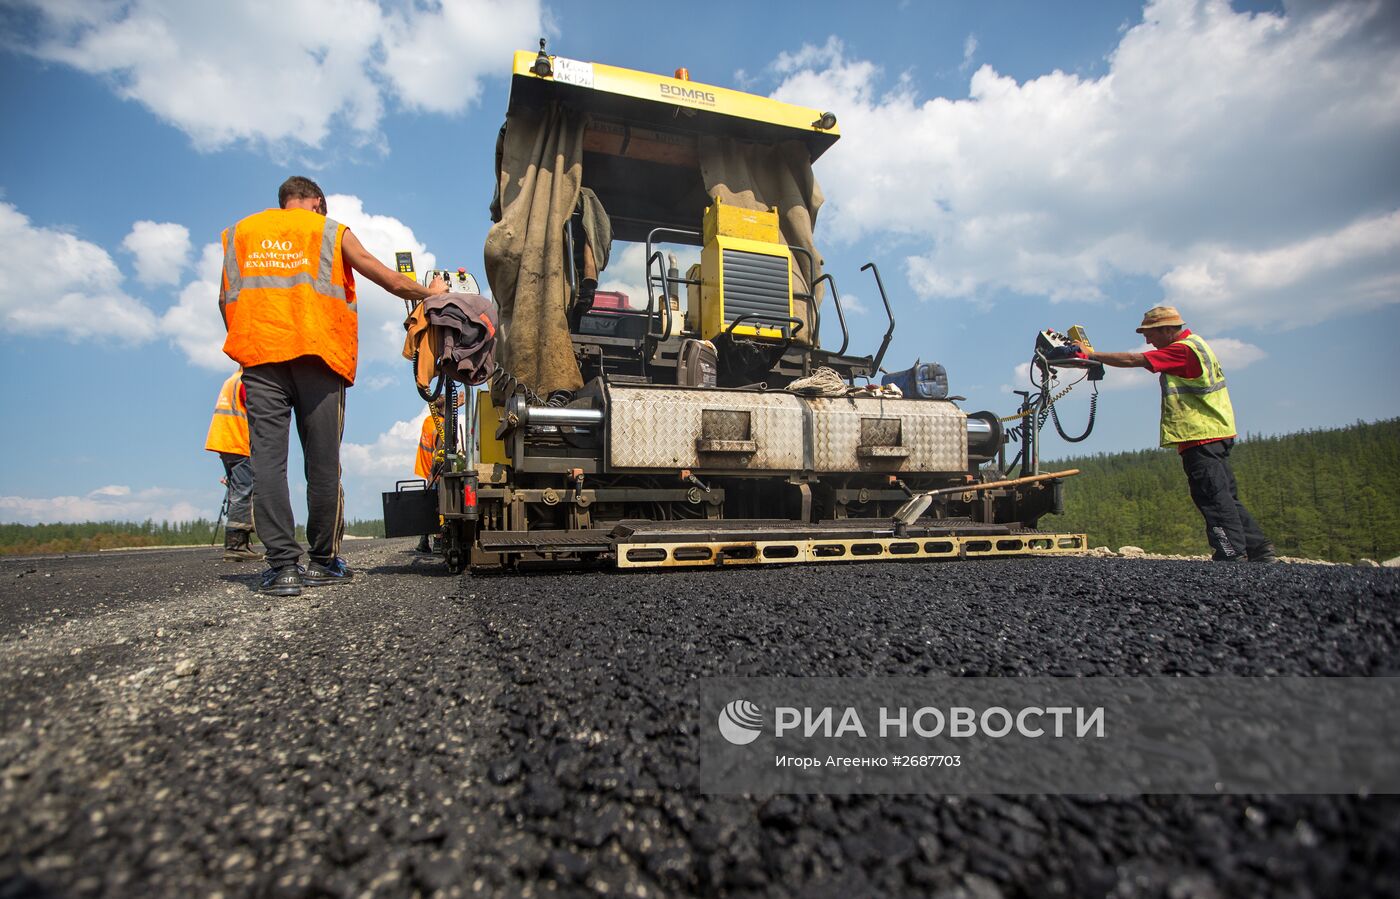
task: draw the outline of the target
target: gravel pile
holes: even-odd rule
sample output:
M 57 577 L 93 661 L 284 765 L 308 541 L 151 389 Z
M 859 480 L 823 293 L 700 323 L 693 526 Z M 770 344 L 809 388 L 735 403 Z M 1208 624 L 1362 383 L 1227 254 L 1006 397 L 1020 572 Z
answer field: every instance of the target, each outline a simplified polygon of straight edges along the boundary
M 254 567 L 220 563 L 206 550 L 125 554 L 120 558 L 0 562 L 0 836 L 0 897 L 31 895 L 718 895 L 1011 897 L 1056 895 L 1170 897 L 1400 895 L 1400 800 L 1389 797 L 705 796 L 693 787 L 700 722 L 686 700 L 694 677 L 717 675 L 1393 675 L 1400 672 L 1400 579 L 1392 569 L 1292 565 L 1227 567 L 1176 561 L 1068 558 L 657 573 L 565 573 L 516 578 L 454 578 L 404 552 L 412 541 L 360 541 L 350 547 L 357 581 L 289 601 L 253 594 Z

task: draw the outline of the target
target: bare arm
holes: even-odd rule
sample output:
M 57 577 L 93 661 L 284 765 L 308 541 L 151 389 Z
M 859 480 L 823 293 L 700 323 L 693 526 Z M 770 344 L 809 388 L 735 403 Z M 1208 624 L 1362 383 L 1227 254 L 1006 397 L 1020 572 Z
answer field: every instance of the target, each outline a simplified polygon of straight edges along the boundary
M 1087 357 L 1091 360 L 1100 362 L 1110 367 L 1123 368 L 1150 368 L 1144 354 L 1128 352 L 1098 352 L 1089 349 L 1087 345 L 1081 342 L 1075 342 L 1086 353 Z
M 344 259 L 354 270 L 394 295 L 406 300 L 421 300 L 447 291 L 447 285 L 437 277 L 429 287 L 423 287 L 404 275 L 389 268 L 367 251 L 355 235 L 347 227 L 342 242 L 342 251 Z

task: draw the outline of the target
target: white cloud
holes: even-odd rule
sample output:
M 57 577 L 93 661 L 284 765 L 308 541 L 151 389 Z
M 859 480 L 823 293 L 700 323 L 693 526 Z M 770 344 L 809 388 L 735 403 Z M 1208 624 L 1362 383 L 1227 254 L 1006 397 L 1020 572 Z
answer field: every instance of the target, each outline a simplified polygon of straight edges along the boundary
M 140 301 L 120 289 L 123 276 L 110 255 L 99 246 L 59 230 L 35 226 L 12 205 L 0 201 L 0 293 L 0 330 L 16 333 L 60 335 L 70 340 L 100 339 L 139 343 L 154 337 L 157 321 L 153 313 Z
M 219 492 L 155 487 L 136 491 L 125 485 L 109 485 L 80 496 L 34 497 L 0 496 L 0 521 L 25 524 L 95 521 L 187 521 L 202 517 L 212 519 L 218 514 Z
M 216 371 L 229 371 L 235 365 L 222 351 L 226 331 L 218 307 L 218 295 L 223 265 L 223 253 L 219 242 L 204 245 L 196 270 L 196 277 L 181 289 L 176 304 L 165 312 L 161 320 L 162 330 L 176 347 L 181 350 L 192 364 Z
M 22 41 L 33 54 L 106 79 L 121 97 L 136 101 L 190 136 L 200 149 L 217 149 L 242 140 L 273 146 L 322 147 L 333 133 L 345 132 L 357 143 L 379 142 L 378 126 L 388 102 L 434 111 L 457 112 L 477 98 L 484 75 L 503 72 L 511 51 L 527 46 L 541 31 L 538 0 L 457 0 L 443 4 L 382 4 L 376 0 L 251 0 L 239 3 L 191 3 L 184 0 L 132 0 L 123 4 L 98 0 L 20 0 L 37 12 L 40 32 Z M 275 60 L 275 64 L 249 64 L 251 60 Z
M 1257 324 L 1256 316 L 1267 313 L 1270 324 L 1292 327 L 1313 324 L 1351 311 L 1362 311 L 1395 302 L 1400 295 L 1400 212 L 1364 219 L 1337 231 L 1260 251 L 1241 250 L 1219 245 L 1198 248 L 1162 277 L 1167 302 L 1197 314 L 1203 313 L 1216 325 Z
M 416 237 L 411 227 L 393 217 L 366 212 L 361 199 L 352 195 L 332 194 L 327 199 L 328 213 L 331 218 L 349 227 L 368 251 L 392 269 L 396 251 L 412 250 L 416 270 L 421 273 L 438 267 L 437 259 Z M 388 362 L 400 365 L 407 371 L 410 363 L 401 357 L 405 334 L 403 323 L 406 314 L 403 300 L 390 294 L 364 277 L 356 277 L 356 286 L 358 305 L 361 365 L 367 362 Z M 472 271 L 481 284 L 485 283 L 484 272 Z
M 824 157 L 819 170 L 828 200 L 822 219 L 828 241 L 895 235 L 920 248 L 905 260 L 910 283 L 922 297 L 987 300 L 1005 292 L 1099 301 L 1112 280 L 1124 274 L 1155 278 L 1208 328 L 1244 323 L 1287 326 L 1271 309 L 1281 290 L 1287 308 L 1306 302 L 1313 321 L 1400 299 L 1400 258 L 1392 244 L 1400 192 L 1394 149 L 1400 142 L 1400 42 L 1391 6 L 1376 0 L 1309 5 L 1288 14 L 1236 13 L 1225 0 L 1157 0 L 1144 8 L 1143 22 L 1125 32 L 1102 78 L 1085 78 L 1057 71 L 1021 83 L 984 64 L 972 75 L 968 99 L 920 99 L 905 77 L 882 91 L 876 65 L 848 57 L 839 39 L 779 56 L 772 68 L 785 77 L 775 97 L 838 112 L 844 139 Z
M 974 60 L 978 46 L 978 40 L 975 34 L 969 34 L 964 41 L 963 54 L 963 58 L 958 71 L 965 71 L 970 68 Z
M 1209 344 L 1227 373 L 1245 368 L 1267 357 L 1267 353 L 1260 347 L 1240 340 L 1226 337 L 1210 338 Z
M 861 297 L 856 294 L 849 293 L 841 295 L 840 300 L 843 312 L 848 315 L 861 316 L 867 315 L 870 311 L 869 307 Z
M 367 378 L 361 378 L 356 385 L 371 390 L 381 390 L 387 387 L 399 384 L 399 379 L 392 375 L 377 375 Z
M 179 283 L 180 277 L 187 264 L 191 247 L 189 231 L 185 226 L 173 223 L 159 223 L 143 220 L 134 223 L 131 231 L 123 241 L 122 247 L 133 255 L 138 280 L 148 285 L 173 285 Z
M 442 113 L 457 113 L 480 97 L 483 77 L 504 72 L 510 50 L 530 48 L 542 33 L 540 6 L 537 0 L 456 0 L 431 9 L 415 4 L 409 9 L 386 14 L 382 71 L 407 107 Z
M 395 422 L 388 430 L 378 435 L 374 442 L 365 444 L 343 443 L 341 450 L 342 468 L 347 478 L 362 477 L 370 480 L 374 491 L 382 490 L 385 483 L 412 476 L 423 420 L 428 416 L 425 403 L 417 416 L 411 420 Z

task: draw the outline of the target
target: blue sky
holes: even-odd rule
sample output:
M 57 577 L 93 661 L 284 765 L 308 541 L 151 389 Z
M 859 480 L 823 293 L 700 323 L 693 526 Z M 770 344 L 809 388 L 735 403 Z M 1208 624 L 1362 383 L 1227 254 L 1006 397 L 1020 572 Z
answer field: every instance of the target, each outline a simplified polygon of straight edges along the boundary
M 694 79 L 835 111 L 844 137 L 816 166 L 826 196 L 816 240 L 852 311 L 853 346 L 873 352 L 885 324 L 864 261 L 878 261 L 900 325 L 886 368 L 938 360 L 970 410 L 1013 411 L 1037 329 L 1083 323 L 1100 349 L 1134 349 L 1142 310 L 1171 301 L 1223 357 L 1242 432 L 1272 434 L 1400 416 L 1400 304 L 1400 7 L 1388 2 L 1224 3 L 707 3 L 702 21 L 732 25 L 708 30 L 638 3 L 550 4 L 464 0 L 433 6 L 385 1 L 192 4 L 178 0 L 3 0 L 0 12 L 0 380 L 0 521 L 213 517 L 219 507 L 218 462 L 201 448 L 216 390 L 233 365 L 220 357 L 213 246 L 226 225 L 270 204 L 287 174 L 310 174 L 331 194 L 331 211 L 387 262 L 395 249 L 415 249 L 420 262 L 481 272 L 495 136 L 506 104 L 511 53 L 549 36 L 551 53 L 661 73 L 685 65 Z M 402 302 L 372 288 L 361 295 L 361 374 L 347 401 L 345 464 L 350 515 L 378 517 L 378 492 L 411 473 L 421 408 L 399 349 Z M 1109 372 L 1093 437 L 1075 448 L 1050 435 L 1046 456 L 1155 446 L 1157 389 L 1145 372 Z M 638 254 L 617 249 L 603 286 L 639 285 Z M 1083 426 L 1088 388 L 1080 387 L 1062 404 L 1067 428 Z

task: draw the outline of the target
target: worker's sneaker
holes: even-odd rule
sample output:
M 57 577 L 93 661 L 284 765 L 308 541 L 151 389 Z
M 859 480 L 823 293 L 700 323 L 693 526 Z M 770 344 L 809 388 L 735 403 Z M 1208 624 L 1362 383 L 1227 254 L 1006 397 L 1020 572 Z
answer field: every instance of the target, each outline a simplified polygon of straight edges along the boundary
M 353 573 L 343 558 L 336 557 L 328 563 L 321 563 L 313 560 L 308 563 L 303 575 L 303 580 L 306 585 L 314 587 L 346 582 L 353 578 Z
M 261 592 L 273 595 L 292 597 L 301 595 L 304 583 L 302 575 L 302 569 L 296 565 L 291 565 L 278 568 L 270 568 L 263 573 L 261 581 Z

